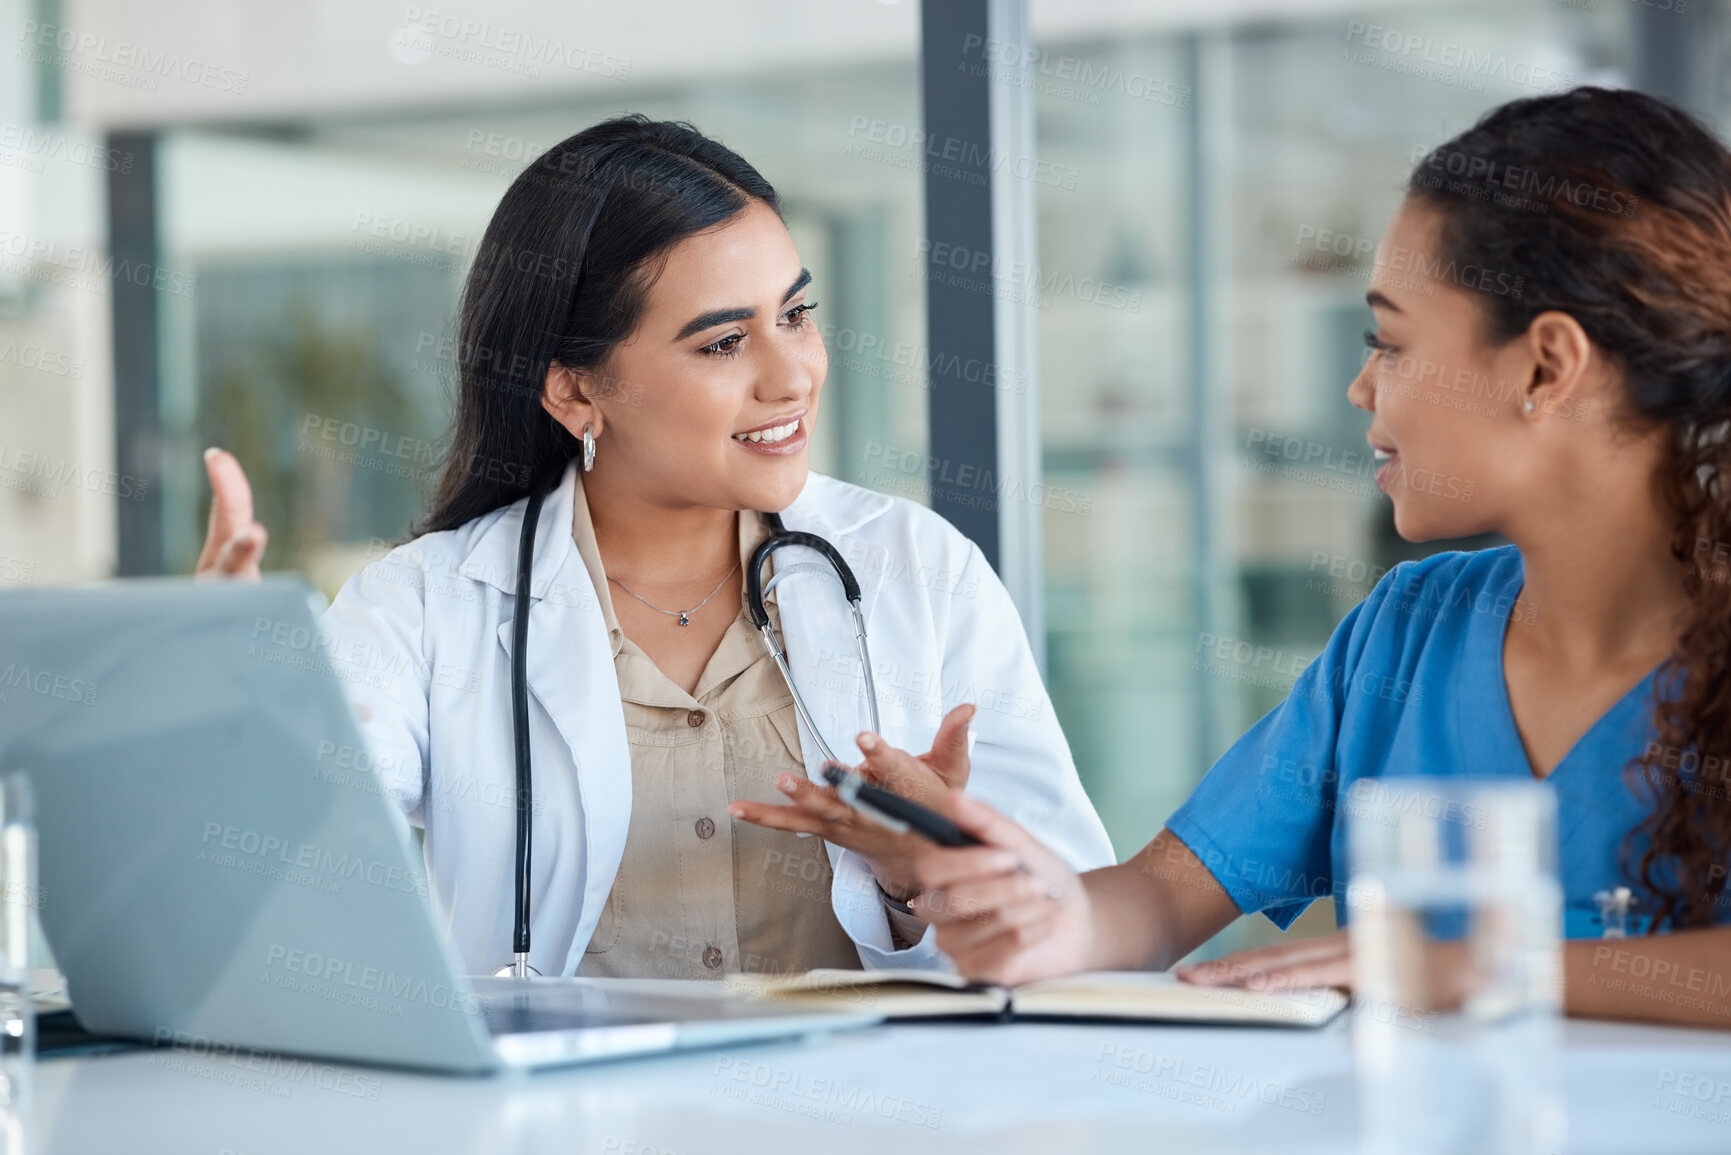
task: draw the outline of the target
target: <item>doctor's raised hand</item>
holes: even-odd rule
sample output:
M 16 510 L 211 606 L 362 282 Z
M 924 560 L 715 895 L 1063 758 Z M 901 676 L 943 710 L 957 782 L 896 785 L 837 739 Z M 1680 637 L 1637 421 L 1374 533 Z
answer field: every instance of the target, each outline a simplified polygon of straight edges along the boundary
M 242 467 L 233 455 L 224 450 L 213 448 L 205 450 L 204 459 L 212 490 L 212 500 L 205 542 L 195 567 L 195 576 L 202 579 L 213 578 L 259 579 L 260 562 L 268 541 L 268 533 L 263 525 L 254 520 L 252 492 Z

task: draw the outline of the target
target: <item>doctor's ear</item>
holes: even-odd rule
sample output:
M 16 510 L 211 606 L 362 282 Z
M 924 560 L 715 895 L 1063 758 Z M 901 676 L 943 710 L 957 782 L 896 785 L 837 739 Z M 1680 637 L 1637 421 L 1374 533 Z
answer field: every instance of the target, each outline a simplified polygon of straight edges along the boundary
M 570 368 L 555 361 L 550 364 L 545 380 L 541 401 L 543 408 L 575 437 L 581 438 L 585 426 L 591 427 L 594 434 L 600 435 L 603 419 L 593 399 L 595 394 L 594 381 L 591 374 Z

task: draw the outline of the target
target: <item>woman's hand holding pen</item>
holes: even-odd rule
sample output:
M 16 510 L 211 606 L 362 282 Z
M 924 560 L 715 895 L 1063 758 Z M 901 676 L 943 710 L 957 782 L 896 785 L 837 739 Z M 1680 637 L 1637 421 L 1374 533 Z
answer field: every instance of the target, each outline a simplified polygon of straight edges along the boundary
M 784 774 L 776 785 L 793 801 L 788 806 L 737 800 L 728 807 L 730 815 L 767 828 L 814 834 L 859 854 L 868 862 L 880 886 L 893 897 L 904 900 L 921 890 L 913 864 L 929 843 L 914 833 L 897 834 L 844 804 L 831 787 L 817 784 L 800 775 Z M 975 708 L 965 704 L 950 711 L 941 723 L 930 751 L 916 758 L 891 746 L 876 734 L 862 733 L 857 740 L 866 760 L 854 770 L 871 782 L 935 809 L 965 788 L 970 770 L 967 729 Z
M 937 928 L 937 943 L 965 976 L 978 981 L 1015 985 L 1090 969 L 1095 944 L 1094 907 L 1082 879 L 1069 865 L 1022 828 L 979 801 L 956 794 L 936 808 L 986 845 L 948 850 L 926 841 L 914 869 L 923 891 L 912 904 L 914 911 Z

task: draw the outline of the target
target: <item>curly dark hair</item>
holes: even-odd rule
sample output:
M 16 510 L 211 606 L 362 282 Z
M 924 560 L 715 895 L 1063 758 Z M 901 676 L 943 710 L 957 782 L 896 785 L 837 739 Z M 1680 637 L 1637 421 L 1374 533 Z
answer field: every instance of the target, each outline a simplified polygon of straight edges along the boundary
M 1522 293 L 1484 296 L 1488 336 L 1499 343 L 1516 337 L 1543 311 L 1566 311 L 1622 371 L 1622 419 L 1640 430 L 1668 429 L 1666 462 L 1655 481 L 1676 516 L 1671 545 L 1691 604 L 1677 646 L 1656 674 L 1655 741 L 1625 769 L 1629 784 L 1652 808 L 1623 843 L 1624 870 L 1659 902 L 1651 929 L 1706 925 L 1723 895 L 1731 849 L 1731 808 L 1724 779 L 1731 745 L 1731 566 L 1700 563 L 1703 553 L 1723 560 L 1731 542 L 1731 273 L 1731 154 L 1701 122 L 1664 101 L 1633 91 L 1586 87 L 1502 105 L 1421 160 L 1408 183 L 1408 198 L 1440 213 L 1443 255 L 1486 268 L 1519 271 Z

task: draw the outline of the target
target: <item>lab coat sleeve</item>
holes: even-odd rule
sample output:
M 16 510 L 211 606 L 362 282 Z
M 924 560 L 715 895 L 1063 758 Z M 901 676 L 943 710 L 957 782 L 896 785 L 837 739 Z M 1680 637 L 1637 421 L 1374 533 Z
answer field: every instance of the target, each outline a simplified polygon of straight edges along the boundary
M 945 628 L 940 686 L 943 712 L 969 702 L 977 708 L 970 727 L 971 771 L 966 790 L 1025 828 L 1078 871 L 1103 867 L 1116 861 L 1107 832 L 1082 786 L 1067 743 L 1035 663 L 1020 616 L 1008 592 L 976 547 L 969 543 L 946 613 L 934 616 Z M 952 969 L 929 927 L 921 941 L 903 952 L 892 949 L 886 920 L 882 937 L 856 938 L 866 969 L 909 967 Z M 858 887 L 876 889 L 869 868 L 860 857 L 847 851 L 840 866 L 864 872 Z
M 428 708 L 431 668 L 424 654 L 423 627 L 427 582 L 418 549 L 413 545 L 399 548 L 348 579 L 320 622 L 334 667 L 344 683 L 366 745 L 365 751 L 341 752 L 336 756 L 351 765 L 338 768 L 338 773 L 390 799 L 412 825 L 424 825 L 425 779 L 429 736 Z

